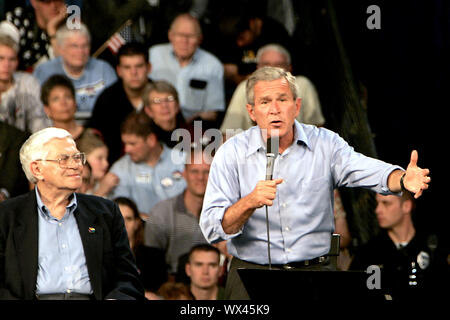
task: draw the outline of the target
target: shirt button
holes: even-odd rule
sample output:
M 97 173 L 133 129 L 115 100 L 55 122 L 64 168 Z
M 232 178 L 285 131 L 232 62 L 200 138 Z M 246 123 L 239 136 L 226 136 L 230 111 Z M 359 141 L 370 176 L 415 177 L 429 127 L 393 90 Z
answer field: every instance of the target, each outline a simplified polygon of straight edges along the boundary
M 67 288 L 66 293 L 71 293 L 71 291 L 72 290 L 68 289 Z
M 58 226 L 60 226 L 61 228 L 62 224 L 61 221 L 60 223 L 59 221 Z
M 284 208 L 286 208 L 287 204 L 286 206 L 286 203 L 282 203 L 281 207 L 282 206 Z
M 285 227 L 285 231 L 290 231 L 290 228 L 289 227 Z
M 287 247 L 286 252 L 291 252 L 291 250 L 292 249 L 288 248 Z
M 62 244 L 62 248 L 65 249 L 66 248 L 66 244 Z

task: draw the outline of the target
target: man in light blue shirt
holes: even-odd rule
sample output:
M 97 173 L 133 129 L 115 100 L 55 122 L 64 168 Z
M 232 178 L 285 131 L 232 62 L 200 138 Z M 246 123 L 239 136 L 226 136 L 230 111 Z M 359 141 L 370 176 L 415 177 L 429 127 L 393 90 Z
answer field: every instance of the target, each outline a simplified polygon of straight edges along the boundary
M 117 204 L 99 197 L 76 193 L 81 187 L 83 166 L 86 162 L 86 156 L 77 149 L 75 142 L 69 132 L 63 129 L 51 127 L 36 132 L 25 141 L 20 151 L 20 161 L 25 174 L 31 184 L 35 184 L 35 189 L 25 194 L 0 202 L 0 300 L 22 299 L 29 300 L 67 300 L 144 299 L 144 292 L 130 247 L 124 221 Z
M 181 111 L 186 121 L 189 122 L 198 117 L 204 120 L 216 120 L 217 112 L 225 110 L 224 75 L 223 65 L 215 56 L 199 47 L 202 36 L 199 22 L 193 17 L 188 14 L 182 14 L 175 18 L 168 33 L 169 43 L 156 45 L 150 48 L 149 53 L 152 69 L 149 75 L 152 80 L 165 80 L 169 82 L 176 88 L 179 95 Z
M 66 208 L 66 212 L 61 219 L 55 218 L 44 204 L 36 187 L 35 191 L 38 207 L 38 227 L 39 231 L 38 246 L 38 270 L 36 288 L 36 294 L 39 295 L 51 294 L 59 292 L 75 292 L 88 295 L 92 294 L 93 292 L 90 282 L 83 246 L 74 212 L 77 207 L 77 199 L 75 193 Z
M 60 56 L 50 60 L 36 67 L 33 74 L 42 84 L 51 76 L 55 74 L 63 74 L 70 78 L 76 90 L 76 96 L 77 108 L 76 119 L 81 121 L 89 118 L 92 112 L 96 99 L 105 88 L 113 84 L 117 79 L 114 69 L 105 61 L 94 58 L 89 56 L 90 50 L 90 35 L 86 26 L 81 24 L 79 29 L 70 29 L 65 25 L 58 29 L 56 33 L 56 42 Z
M 133 200 L 137 205 L 140 212 L 144 214 L 149 214 L 154 205 L 160 201 L 173 197 L 183 192 L 186 186 L 186 183 L 182 175 L 184 168 L 185 158 L 184 154 L 174 149 L 170 149 L 159 141 L 152 128 L 152 120 L 143 112 L 137 114 L 133 113 L 128 116 L 122 125 L 121 131 L 121 135 L 125 148 L 126 154 L 113 164 L 107 177 L 102 183 L 114 179 L 109 179 L 110 176 L 117 180 L 117 185 L 112 188 L 111 198 L 122 197 L 127 197 Z
M 410 163 L 407 170 L 365 156 L 356 152 L 338 135 L 326 129 L 298 123 L 295 119 L 300 110 L 301 100 L 298 96 L 294 76 L 280 68 L 264 67 L 254 72 L 247 82 L 247 110 L 250 116 L 258 125 L 229 139 L 219 148 L 212 163 L 200 221 L 201 228 L 207 240 L 213 243 L 228 239 L 228 252 L 234 256 L 227 282 L 227 297 L 233 299 L 244 299 L 248 296 L 236 273 L 237 267 L 260 267 L 268 264 L 265 206 L 268 206 L 271 258 L 273 265 L 283 268 L 299 267 L 326 262 L 325 255 L 329 252 L 332 233 L 334 229 L 333 210 L 333 190 L 341 186 L 369 188 L 381 194 L 400 193 L 404 187 L 419 197 L 430 181 L 429 170 L 417 167 L 417 152 L 413 151 Z M 274 164 L 273 180 L 264 180 L 266 171 L 266 137 L 279 137 L 279 152 Z

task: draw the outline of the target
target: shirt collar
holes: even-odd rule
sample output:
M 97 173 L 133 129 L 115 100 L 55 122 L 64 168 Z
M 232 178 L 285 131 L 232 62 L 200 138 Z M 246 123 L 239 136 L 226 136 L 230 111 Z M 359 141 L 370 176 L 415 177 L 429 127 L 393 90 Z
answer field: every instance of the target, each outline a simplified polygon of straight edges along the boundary
M 248 141 L 249 141 L 248 147 L 246 155 L 247 157 L 258 151 L 262 148 L 265 152 L 266 148 L 265 142 L 263 140 L 259 126 L 255 126 L 249 129 L 249 137 Z M 310 148 L 309 141 L 305 132 L 301 124 L 295 119 L 294 126 L 294 142 L 296 142 L 292 144 L 300 145 L 304 144 L 306 147 Z
M 35 190 L 38 208 L 39 213 L 46 219 L 53 218 L 50 214 L 49 210 L 47 208 L 43 202 L 41 198 L 37 187 L 35 187 Z M 70 212 L 74 212 L 77 207 L 77 200 L 76 195 L 74 192 L 71 197 L 71 199 L 69 203 L 66 207 L 69 211 Z
M 199 48 L 196 48 L 196 49 L 189 64 L 195 63 L 197 61 L 199 52 Z M 170 44 L 170 52 L 172 56 L 176 61 L 177 59 L 177 58 L 174 51 L 173 46 L 174 45 Z

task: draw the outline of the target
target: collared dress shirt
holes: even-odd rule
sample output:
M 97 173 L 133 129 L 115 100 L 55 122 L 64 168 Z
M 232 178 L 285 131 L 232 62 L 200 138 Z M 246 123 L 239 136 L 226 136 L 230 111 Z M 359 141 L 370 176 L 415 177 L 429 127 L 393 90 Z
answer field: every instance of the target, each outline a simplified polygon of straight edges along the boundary
M 181 174 L 184 169 L 185 155 L 175 149 L 171 149 L 164 145 L 160 158 L 154 168 L 143 162 L 137 163 L 132 161 L 129 155 L 125 155 L 112 165 L 110 171 L 119 177 L 119 183 L 114 189 L 109 197 L 112 199 L 118 197 L 127 197 L 133 200 L 136 204 L 140 212 L 148 214 L 155 204 L 161 201 L 179 194 L 185 189 L 186 183 Z
M 38 241 L 38 269 L 36 293 L 41 294 L 68 293 L 73 292 L 85 294 L 93 294 L 90 281 L 83 247 L 77 223 L 74 215 L 77 204 L 76 194 L 74 194 L 69 204 L 66 208 L 66 212 L 62 219 L 57 220 L 43 203 L 36 187 L 36 193 L 38 208 L 38 231 L 39 236 Z
M 198 47 L 191 61 L 188 65 L 181 67 L 174 54 L 172 45 L 168 43 L 152 46 L 149 51 L 149 58 L 152 65 L 152 69 L 149 75 L 152 80 L 165 80 L 172 84 L 177 90 L 179 97 L 181 110 L 185 119 L 188 119 L 198 112 L 205 111 L 225 111 L 224 70 L 222 64 L 214 55 Z M 195 80 L 199 80 L 200 83 L 195 84 Z
M 387 178 L 392 171 L 401 168 L 363 155 L 355 151 L 337 134 L 327 129 L 303 124 L 295 121 L 293 144 L 275 159 L 273 178 L 283 178 L 284 182 L 278 185 L 276 198 L 269 208 L 269 219 L 271 254 L 272 264 L 282 264 L 316 258 L 329 252 L 332 232 L 334 231 L 333 206 L 333 190 L 337 187 L 364 187 L 383 194 L 390 194 L 387 184 Z M 227 140 L 218 150 L 212 163 L 200 220 L 200 226 L 207 240 L 214 243 L 223 240 L 229 240 L 227 244 L 229 253 L 240 259 L 259 264 L 268 264 L 266 222 L 265 207 L 258 208 L 236 234 L 225 234 L 221 224 L 225 211 L 232 205 L 253 191 L 258 181 L 265 179 L 266 161 L 265 143 L 262 138 L 260 128 L 255 126 Z

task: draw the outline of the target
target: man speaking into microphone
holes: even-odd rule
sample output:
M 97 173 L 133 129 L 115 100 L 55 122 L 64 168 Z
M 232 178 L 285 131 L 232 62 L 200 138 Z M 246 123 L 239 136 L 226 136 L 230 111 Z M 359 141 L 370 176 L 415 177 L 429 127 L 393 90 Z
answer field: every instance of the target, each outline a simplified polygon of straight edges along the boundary
M 398 194 L 406 189 L 418 198 L 430 183 L 429 170 L 417 167 L 418 152 L 412 151 L 410 162 L 406 170 L 356 152 L 337 134 L 329 130 L 299 123 L 295 119 L 301 109 L 301 100 L 298 96 L 294 77 L 283 69 L 265 66 L 255 71 L 248 80 L 246 89 L 247 101 L 247 110 L 251 118 L 257 125 L 229 139 L 218 150 L 212 163 L 200 220 L 200 225 L 206 239 L 212 243 L 228 240 L 228 251 L 233 256 L 226 286 L 226 298 L 231 299 L 249 299 L 248 295 L 237 273 L 237 268 L 269 268 L 267 228 L 270 232 L 271 267 L 285 269 L 309 269 L 320 270 L 332 268 L 326 256 L 330 249 L 331 237 L 334 230 L 333 207 L 333 189 L 343 186 L 367 188 L 382 194 Z M 278 139 L 278 154 L 274 162 L 272 179 L 266 181 L 267 149 L 267 138 Z M 268 206 L 268 226 L 266 222 L 265 206 Z

